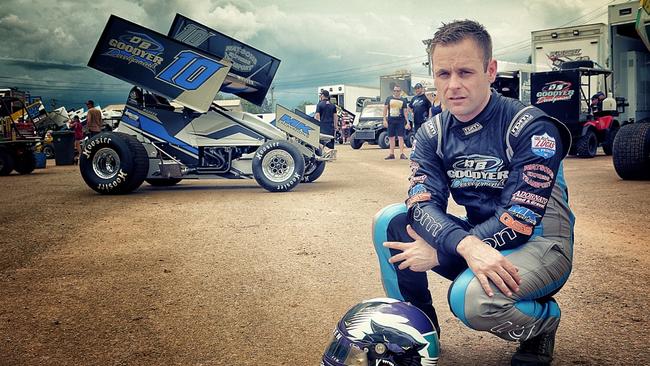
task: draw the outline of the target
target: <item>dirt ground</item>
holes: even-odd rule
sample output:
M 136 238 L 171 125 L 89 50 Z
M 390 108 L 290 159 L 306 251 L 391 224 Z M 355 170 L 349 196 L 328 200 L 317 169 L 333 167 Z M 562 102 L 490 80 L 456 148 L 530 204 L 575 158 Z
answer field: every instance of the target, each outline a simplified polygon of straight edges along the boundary
M 268 193 L 251 180 L 220 180 L 184 181 L 174 188 L 154 188 L 145 183 L 137 192 L 124 196 L 99 196 L 84 184 L 75 166 L 51 166 L 27 176 L 0 177 L 0 365 L 317 365 L 336 321 L 353 305 L 362 300 L 382 296 L 378 266 L 370 238 L 371 218 L 383 206 L 404 200 L 409 170 L 407 161 L 383 161 L 385 151 L 367 146 L 356 152 L 343 145 L 337 162 L 330 164 L 318 182 L 300 185 L 290 193 Z M 556 346 L 556 365 L 650 364 L 649 336 L 650 244 L 650 182 L 622 182 L 614 172 L 611 157 L 601 155 L 591 160 L 566 159 L 565 170 L 573 209 L 577 217 L 574 270 L 564 289 L 556 296 L 563 313 Z M 430 286 L 442 325 L 442 365 L 506 365 L 517 345 L 468 329 L 452 315 L 445 300 L 449 282 L 430 273 Z

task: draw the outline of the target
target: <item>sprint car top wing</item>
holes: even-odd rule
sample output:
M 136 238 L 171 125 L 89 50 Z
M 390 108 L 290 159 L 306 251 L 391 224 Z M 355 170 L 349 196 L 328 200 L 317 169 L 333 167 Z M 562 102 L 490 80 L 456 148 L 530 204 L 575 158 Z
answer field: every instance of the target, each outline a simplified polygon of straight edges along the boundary
M 280 63 L 279 59 L 188 18 L 182 15 L 177 14 L 167 35 L 177 40 L 198 48 L 221 59 L 229 60 L 233 64 L 220 91 L 231 93 L 258 105 L 262 104 L 272 82 Z
M 91 57 L 88 66 L 125 81 L 155 92 L 190 108 L 203 113 L 207 111 L 225 79 L 230 68 L 230 63 L 191 46 L 116 16 L 111 15 Z

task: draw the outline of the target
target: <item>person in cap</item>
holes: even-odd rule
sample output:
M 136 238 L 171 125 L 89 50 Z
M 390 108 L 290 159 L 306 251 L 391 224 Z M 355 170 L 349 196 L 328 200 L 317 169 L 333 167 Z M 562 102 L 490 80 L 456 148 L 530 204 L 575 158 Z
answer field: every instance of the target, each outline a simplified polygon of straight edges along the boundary
M 336 112 L 336 106 L 332 104 L 329 98 L 329 92 L 326 90 L 321 90 L 319 95 L 320 101 L 317 105 L 314 118 L 320 122 L 320 133 L 333 136 L 332 139 L 324 145 L 330 149 L 334 149 L 335 138 L 334 140 L 336 126 L 338 125 L 338 116 Z
M 602 112 L 603 104 L 603 100 L 605 99 L 605 95 L 604 93 L 599 91 L 591 97 L 591 108 L 592 114 L 596 115 L 600 112 Z
M 416 95 L 412 98 L 408 105 L 409 109 L 413 116 L 413 126 L 414 134 L 419 129 L 423 122 L 427 120 L 430 116 L 431 108 L 432 104 L 425 94 L 425 89 L 421 83 L 417 83 L 415 86 L 415 91 Z

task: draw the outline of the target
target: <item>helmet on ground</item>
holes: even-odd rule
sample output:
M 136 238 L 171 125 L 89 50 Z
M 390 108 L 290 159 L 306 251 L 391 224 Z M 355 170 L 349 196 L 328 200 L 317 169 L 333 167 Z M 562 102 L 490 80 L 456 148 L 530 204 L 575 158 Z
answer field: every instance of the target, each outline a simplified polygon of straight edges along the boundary
M 439 354 L 439 345 L 437 333 L 430 319 L 420 310 L 411 304 L 388 298 L 378 298 L 364 301 L 351 308 L 338 323 L 328 344 L 321 362 L 321 366 L 426 366 L 437 365 Z

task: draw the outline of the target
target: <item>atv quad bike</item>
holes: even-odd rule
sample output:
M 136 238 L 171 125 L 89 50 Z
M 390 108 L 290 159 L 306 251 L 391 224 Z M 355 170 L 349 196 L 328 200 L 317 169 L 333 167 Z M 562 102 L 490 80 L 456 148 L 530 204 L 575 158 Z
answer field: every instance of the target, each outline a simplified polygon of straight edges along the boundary
M 29 174 L 36 168 L 36 160 L 34 154 L 34 147 L 40 140 L 36 133 L 35 125 L 31 117 L 28 113 L 22 100 L 15 97 L 6 97 L 2 96 L 0 99 L 0 176 L 5 176 L 10 174 L 14 170 L 20 174 Z
M 120 194 L 132 192 L 145 181 L 154 186 L 171 186 L 185 179 L 224 178 L 253 178 L 265 189 L 275 192 L 289 191 L 302 182 L 313 182 L 323 173 L 326 161 L 335 159 L 335 150 L 322 155 L 321 141 L 333 137 L 320 135 L 318 125 L 307 116 L 277 105 L 275 125 L 265 122 L 250 113 L 226 111 L 211 100 L 218 90 L 228 91 L 255 102 L 262 102 L 280 61 L 178 14 L 170 32 L 174 38 L 162 35 L 112 15 L 89 63 L 91 67 L 136 84 L 130 91 L 121 121 L 115 130 L 97 135 L 85 143 L 79 163 L 83 180 L 95 191 L 105 194 Z M 258 69 L 236 66 L 243 58 L 268 62 Z M 206 49 L 194 47 L 207 39 L 212 37 Z M 220 34 L 222 42 L 215 39 Z

